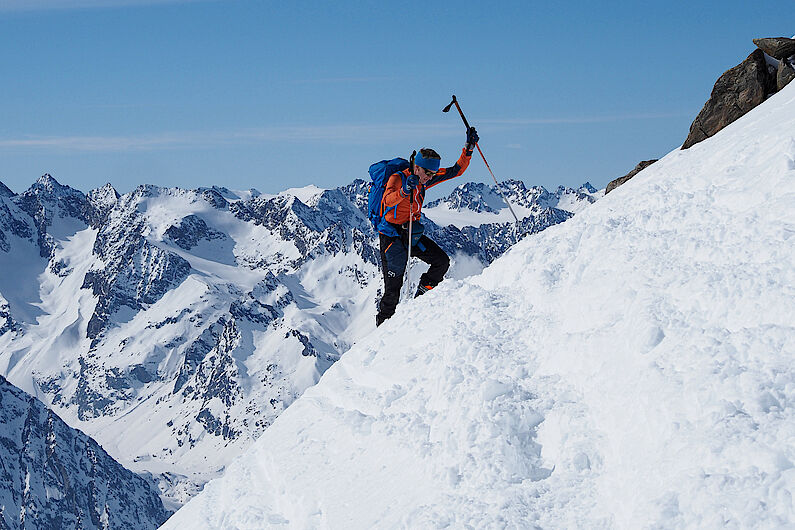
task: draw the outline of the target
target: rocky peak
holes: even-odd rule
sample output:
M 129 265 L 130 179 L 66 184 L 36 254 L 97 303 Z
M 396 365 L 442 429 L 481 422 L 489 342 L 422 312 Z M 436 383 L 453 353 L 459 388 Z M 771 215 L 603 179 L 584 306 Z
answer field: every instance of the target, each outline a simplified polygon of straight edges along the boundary
M 358 209 L 364 213 L 367 213 L 368 203 L 368 199 L 371 182 L 360 179 L 355 179 L 351 184 L 338 188 L 340 192 L 352 202 Z
M 87 198 L 94 210 L 94 215 L 92 218 L 90 225 L 98 229 L 107 218 L 110 212 L 118 203 L 120 196 L 114 187 L 110 183 L 106 183 L 103 187 L 92 190 L 88 193 Z
M 38 232 L 38 241 L 41 257 L 47 257 L 52 254 L 54 246 L 54 240 L 52 232 L 61 237 L 60 230 L 52 228 L 55 220 L 59 219 L 72 220 L 67 223 L 75 226 L 75 220 L 84 227 L 90 225 L 95 215 L 94 208 L 83 193 L 68 186 L 62 185 L 48 173 L 41 177 L 23 194 L 14 196 L 12 199 L 18 207 L 34 219 Z
M 1 181 L 0 184 L 0 197 L 11 197 L 15 195 L 15 193 L 6 186 Z
M 88 198 L 95 206 L 103 208 L 111 208 L 118 202 L 120 195 L 114 187 L 109 183 L 107 183 L 103 186 L 90 191 L 87 196 Z
M 433 208 L 443 204 L 453 210 L 470 210 L 479 213 L 496 213 L 504 206 L 499 196 L 494 189 L 482 183 L 466 183 L 456 187 L 447 197 L 427 203 L 426 208 Z
M 197 190 L 205 200 L 218 210 L 223 210 L 228 209 L 229 203 L 226 198 L 226 196 L 235 196 L 225 188 L 219 188 L 215 187 L 209 188 L 201 188 Z

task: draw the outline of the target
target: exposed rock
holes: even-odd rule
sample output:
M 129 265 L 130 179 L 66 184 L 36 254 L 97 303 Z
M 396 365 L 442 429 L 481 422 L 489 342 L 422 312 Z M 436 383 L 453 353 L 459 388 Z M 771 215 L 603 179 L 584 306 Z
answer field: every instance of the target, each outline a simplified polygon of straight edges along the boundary
M 0 183 L 0 197 L 11 197 L 15 195 L 13 191 L 9 189 L 6 185 L 1 182 Z
M 197 245 L 203 240 L 210 241 L 217 239 L 229 239 L 227 235 L 212 229 L 198 216 L 194 214 L 190 214 L 180 220 L 178 224 L 170 227 L 163 234 L 176 244 L 176 245 L 185 250 L 190 250 Z
M 737 66 L 725 72 L 715 83 L 710 97 L 690 127 L 690 132 L 681 149 L 686 149 L 699 142 L 712 136 L 764 101 L 768 96 L 776 91 L 776 82 L 775 75 L 768 66 L 763 51 L 758 49 L 749 55 L 747 59 Z
M 96 441 L 79 431 L 69 427 L 41 402 L 12 385 L 0 375 L 0 502 L 0 528 L 34 528 L 45 529 L 78 528 L 85 529 L 118 528 L 155 529 L 169 516 L 154 488 L 143 478 L 124 468 L 109 456 Z
M 38 241 L 41 257 L 51 257 L 54 247 L 54 240 L 50 232 L 54 222 L 58 220 L 70 219 L 88 226 L 94 216 L 93 207 L 83 193 L 68 186 L 62 185 L 48 173 L 41 177 L 25 192 L 12 198 L 18 207 L 34 219 L 38 233 Z
M 203 198 L 209 202 L 213 207 L 219 210 L 223 210 L 228 209 L 229 205 L 228 201 L 224 197 L 222 193 L 224 192 L 229 193 L 229 191 L 224 188 L 212 187 L 214 188 L 199 188 L 198 191 L 202 194 Z
M 638 173 L 644 169 L 657 161 L 659 159 L 652 159 L 650 160 L 642 161 L 636 165 L 634 169 L 624 176 L 616 179 L 612 181 L 607 185 L 605 195 L 617 187 L 623 184 L 632 178 Z
M 565 221 L 574 215 L 569 212 L 555 208 L 545 208 L 535 215 L 525 217 L 520 221 L 518 229 L 514 222 L 485 224 L 478 227 L 466 226 L 460 230 L 466 241 L 480 249 L 479 256 L 483 260 L 489 263 L 501 255 L 524 235 L 535 234 L 551 226 Z M 456 228 L 451 226 L 445 229 L 449 231 Z M 432 239 L 436 239 L 436 235 L 432 235 Z
M 782 90 L 795 76 L 795 70 L 791 63 L 788 59 L 781 59 L 779 62 L 779 66 L 777 72 L 776 85 L 777 83 L 777 90 Z
M 101 228 L 103 223 L 106 221 L 110 212 L 116 205 L 120 199 L 120 195 L 110 183 L 106 183 L 103 187 L 92 190 L 87 195 L 88 200 L 94 208 L 95 212 L 91 220 L 91 226 L 97 228 Z
M 782 37 L 776 38 L 766 38 L 752 39 L 755 45 L 770 56 L 780 60 L 785 59 L 795 54 L 795 39 L 793 39 Z
M 6 299 L 0 293 L 0 336 L 1 336 L 8 332 L 21 332 L 21 328 L 18 325 L 12 318 L 9 305 Z M 2 235 L 1 231 L 0 235 Z

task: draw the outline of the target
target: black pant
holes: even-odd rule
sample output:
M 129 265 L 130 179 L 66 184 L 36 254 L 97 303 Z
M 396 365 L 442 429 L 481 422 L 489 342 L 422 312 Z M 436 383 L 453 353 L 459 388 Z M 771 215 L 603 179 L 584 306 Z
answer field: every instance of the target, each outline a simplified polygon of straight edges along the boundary
M 408 235 L 401 230 L 401 237 L 389 237 L 379 233 L 380 247 L 385 289 L 379 305 L 379 312 L 377 316 L 377 323 L 379 324 L 393 315 L 399 300 L 408 254 Z M 449 267 L 449 256 L 432 240 L 424 234 L 412 248 L 411 255 L 429 264 L 430 268 L 420 278 L 420 285 L 432 288 L 440 283 Z

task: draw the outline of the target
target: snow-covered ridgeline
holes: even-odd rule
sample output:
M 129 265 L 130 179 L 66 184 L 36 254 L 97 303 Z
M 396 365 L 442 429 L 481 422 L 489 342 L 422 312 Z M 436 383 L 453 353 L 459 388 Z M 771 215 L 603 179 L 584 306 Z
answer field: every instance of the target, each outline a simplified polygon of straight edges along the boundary
M 792 496 L 795 485 L 795 323 L 792 318 L 795 282 L 795 83 L 723 130 L 686 151 L 676 150 L 579 215 L 522 242 L 475 278 L 443 284 L 427 295 L 399 308 L 394 318 L 354 346 L 231 466 L 167 522 L 164 528 L 290 528 L 545 527 L 549 528 L 742 527 L 781 528 L 795 526 Z

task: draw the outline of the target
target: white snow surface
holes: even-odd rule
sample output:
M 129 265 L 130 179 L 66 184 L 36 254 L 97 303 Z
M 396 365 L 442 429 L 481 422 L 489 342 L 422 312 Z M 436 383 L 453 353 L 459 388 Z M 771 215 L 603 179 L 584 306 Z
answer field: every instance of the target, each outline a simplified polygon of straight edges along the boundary
M 795 485 L 795 266 L 795 83 L 721 132 L 686 151 L 676 150 L 574 218 L 521 242 L 477 277 L 447 281 L 427 295 L 402 306 L 391 320 L 358 342 L 266 430 L 256 443 L 163 526 L 167 528 L 531 528 L 792 528 L 795 524 L 792 493 Z

